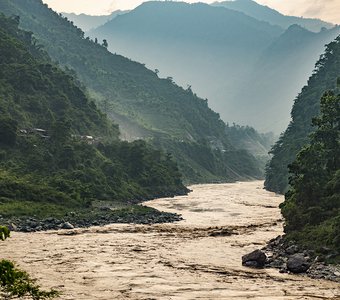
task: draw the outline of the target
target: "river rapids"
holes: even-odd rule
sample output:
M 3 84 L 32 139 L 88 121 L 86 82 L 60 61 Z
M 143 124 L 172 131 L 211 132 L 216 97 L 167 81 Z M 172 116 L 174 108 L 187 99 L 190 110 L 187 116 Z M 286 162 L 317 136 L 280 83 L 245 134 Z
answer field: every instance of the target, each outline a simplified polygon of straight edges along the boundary
M 250 269 L 241 265 L 241 256 L 252 251 L 263 247 L 267 241 L 281 234 L 283 222 L 278 205 L 283 201 L 283 197 L 263 190 L 263 181 L 226 184 L 191 185 L 192 192 L 186 196 L 153 200 L 144 204 L 163 211 L 180 213 L 185 220 L 173 224 L 143 225 L 114 224 L 102 227 L 30 233 L 13 232 L 11 238 L 0 244 L 0 257 L 13 260 L 22 268 L 37 278 L 43 288 L 54 288 L 62 293 L 59 299 L 72 300 L 160 299 L 164 300 L 193 299 L 340 299 L 340 288 L 338 283 L 279 273 L 277 269 Z

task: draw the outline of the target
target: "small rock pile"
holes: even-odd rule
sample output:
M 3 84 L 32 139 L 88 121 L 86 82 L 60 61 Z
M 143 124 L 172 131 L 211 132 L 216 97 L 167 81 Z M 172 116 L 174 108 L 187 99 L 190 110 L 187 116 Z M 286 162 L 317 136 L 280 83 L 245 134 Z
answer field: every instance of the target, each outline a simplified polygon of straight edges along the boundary
M 300 249 L 294 242 L 287 242 L 281 235 L 276 238 L 271 240 L 265 247 L 260 250 L 256 250 L 242 257 L 242 264 L 245 266 L 259 268 L 275 268 L 279 269 L 280 273 L 285 273 L 304 274 L 312 278 L 319 279 L 325 279 L 340 282 L 340 265 L 328 265 L 320 260 L 320 257 L 312 258 L 315 256 L 313 251 Z M 335 255 L 333 252 L 327 255 Z M 326 248 L 324 252 L 328 252 Z

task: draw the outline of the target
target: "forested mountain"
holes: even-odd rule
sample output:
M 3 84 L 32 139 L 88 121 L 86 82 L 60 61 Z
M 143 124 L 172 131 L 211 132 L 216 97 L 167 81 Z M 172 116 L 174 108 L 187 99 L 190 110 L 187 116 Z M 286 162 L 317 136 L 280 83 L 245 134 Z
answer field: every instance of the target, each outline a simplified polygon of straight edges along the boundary
M 292 163 L 295 159 L 297 154 L 304 145 L 308 144 L 308 136 L 314 129 L 312 126 L 312 119 L 318 115 L 320 109 L 319 100 L 324 92 L 328 90 L 335 90 L 337 78 L 340 77 L 340 35 L 336 40 L 327 45 L 326 50 L 317 63 L 313 74 L 309 79 L 307 85 L 303 87 L 302 91 L 295 100 L 291 114 L 292 120 L 285 132 L 280 137 L 278 141 L 271 150 L 273 156 L 267 167 L 265 185 L 266 189 L 280 193 L 284 193 L 288 187 L 288 165 Z
M 296 25 L 287 29 L 258 20 L 243 13 L 222 7 L 211 6 L 202 3 L 190 4 L 178 2 L 145 2 L 129 13 L 119 16 L 89 33 L 92 38 L 107 39 L 111 51 L 145 63 L 150 69 L 157 69 L 162 77 L 172 76 L 175 82 L 185 87 L 190 86 L 199 96 L 208 98 L 210 106 L 219 113 L 224 121 L 250 125 L 264 132 L 272 130 L 278 133 L 282 132 L 289 122 L 289 114 L 292 104 L 291 100 L 305 83 L 325 45 L 338 35 L 340 27 L 315 33 L 305 30 L 298 31 Z M 295 71 L 288 74 L 280 70 L 282 66 L 286 69 L 293 67 Z
M 261 5 L 252 0 L 237 0 L 233 1 L 229 1 L 215 2 L 211 5 L 225 7 L 231 9 L 242 12 L 261 21 L 265 21 L 273 25 L 277 25 L 285 29 L 292 25 L 296 24 L 301 26 L 311 31 L 318 32 L 323 28 L 329 29 L 333 27 L 333 24 L 317 19 L 305 18 L 301 17 L 289 16 L 284 15 L 273 9 L 267 6 Z
M 142 141 L 138 141 L 131 143 L 119 141 L 117 126 L 112 124 L 97 108 L 93 101 L 88 99 L 73 77 L 63 71 L 52 62 L 33 37 L 31 32 L 18 30 L 19 17 L 6 18 L 0 13 L 0 188 L 1 192 L 0 203 L 2 216 L 13 213 L 18 214 L 38 214 L 43 211 L 48 212 L 57 212 L 89 207 L 94 200 L 120 201 L 138 201 L 163 195 L 183 194 L 187 191 L 181 182 L 181 176 L 175 163 L 166 155 L 152 148 Z
M 95 99 L 107 115 L 119 123 L 123 136 L 127 139 L 143 138 L 160 148 L 172 153 L 185 177 L 186 181 L 197 182 L 224 180 L 235 180 L 245 178 L 258 178 L 262 173 L 260 164 L 254 157 L 244 150 L 238 150 L 232 145 L 225 131 L 225 124 L 220 120 L 219 115 L 208 108 L 207 101 L 197 97 L 190 88 L 185 90 L 174 84 L 171 78 L 159 79 L 156 73 L 147 69 L 143 65 L 107 51 L 106 47 L 84 37 L 83 31 L 72 24 L 50 9 L 39 0 L 29 0 L 25 1 L 15 0 L 5 0 L 0 2 L 0 10 L 8 15 L 20 15 L 20 24 L 24 29 L 33 31 L 36 38 L 44 47 L 54 60 L 58 61 L 60 65 L 74 69 L 80 80 L 87 88 L 91 97 Z
M 287 234 L 286 238 L 293 240 L 306 247 L 315 251 L 314 255 L 322 255 L 330 262 L 340 262 L 340 227 L 340 94 L 337 94 L 332 91 L 328 91 L 321 97 L 320 110 L 320 115 L 313 119 L 314 131 L 311 135 L 307 145 L 299 152 L 295 160 L 289 167 L 291 175 L 290 180 L 290 190 L 286 194 L 284 203 L 281 206 L 282 212 L 285 219 L 285 231 Z M 337 59 L 339 62 L 339 47 L 337 47 Z M 334 60 L 329 55 L 327 59 Z
M 78 27 L 85 31 L 85 32 L 100 26 L 104 24 L 108 21 L 111 20 L 117 16 L 128 12 L 129 11 L 124 11 L 118 10 L 113 12 L 109 15 L 103 15 L 97 16 L 82 14 L 67 13 L 63 12 L 62 13 L 63 16 L 68 18 L 71 21 Z

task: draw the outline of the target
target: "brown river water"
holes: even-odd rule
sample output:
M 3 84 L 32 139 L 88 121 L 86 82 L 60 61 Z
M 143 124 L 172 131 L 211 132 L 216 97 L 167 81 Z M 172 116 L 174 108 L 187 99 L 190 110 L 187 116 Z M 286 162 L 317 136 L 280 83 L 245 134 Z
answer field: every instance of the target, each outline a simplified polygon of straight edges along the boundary
M 284 198 L 263 190 L 263 181 L 230 184 L 198 185 L 189 187 L 194 191 L 186 196 L 149 201 L 145 204 L 164 211 L 181 213 L 184 220 L 174 224 L 148 225 L 133 225 L 119 224 L 81 229 L 32 233 L 13 233 L 11 238 L 0 244 L 0 257 L 14 260 L 21 267 L 33 275 L 44 288 L 54 288 L 62 292 L 60 299 L 88 300 L 101 299 L 160 299 L 164 300 L 193 299 L 340 299 L 340 287 L 338 283 L 285 274 L 280 274 L 276 269 L 266 269 L 256 270 L 241 266 L 241 256 L 264 245 L 266 241 L 282 233 L 282 220 L 278 206 Z

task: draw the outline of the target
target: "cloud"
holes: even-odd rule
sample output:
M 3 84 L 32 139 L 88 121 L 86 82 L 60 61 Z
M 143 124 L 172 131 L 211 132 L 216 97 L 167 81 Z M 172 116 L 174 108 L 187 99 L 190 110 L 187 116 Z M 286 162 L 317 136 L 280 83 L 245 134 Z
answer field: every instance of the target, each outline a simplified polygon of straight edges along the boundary
M 303 13 L 304 16 L 319 18 L 329 21 L 336 24 L 340 24 L 340 1 L 338 0 L 308 0 L 310 1 L 305 1 L 306 7 L 304 12 Z
M 340 0 L 257 0 L 257 3 L 264 4 L 277 10 L 286 15 L 303 16 L 307 18 L 318 18 L 330 22 L 337 24 L 340 24 Z

